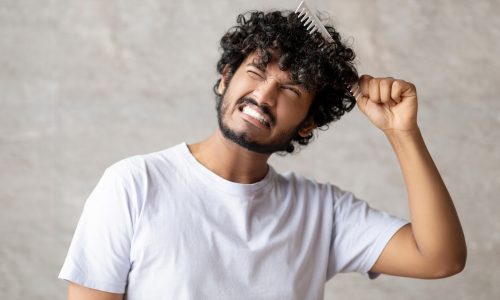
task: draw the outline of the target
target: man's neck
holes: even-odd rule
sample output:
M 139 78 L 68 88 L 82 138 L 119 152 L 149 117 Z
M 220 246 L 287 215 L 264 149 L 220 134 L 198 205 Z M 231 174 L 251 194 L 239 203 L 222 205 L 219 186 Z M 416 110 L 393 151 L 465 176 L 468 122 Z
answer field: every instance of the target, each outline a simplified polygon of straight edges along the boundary
M 210 137 L 198 143 L 188 145 L 190 151 L 197 161 L 216 174 L 225 179 L 234 182 L 247 184 L 256 182 L 265 177 L 268 171 L 267 161 L 271 155 L 253 152 L 248 150 L 225 138 L 220 130 L 216 130 Z

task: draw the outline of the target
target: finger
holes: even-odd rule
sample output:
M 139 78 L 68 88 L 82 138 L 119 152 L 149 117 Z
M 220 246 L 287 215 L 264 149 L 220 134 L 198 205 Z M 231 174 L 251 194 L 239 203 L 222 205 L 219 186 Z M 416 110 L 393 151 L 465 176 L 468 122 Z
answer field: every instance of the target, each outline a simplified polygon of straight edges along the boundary
M 364 96 L 359 96 L 359 97 L 356 103 L 357 103 L 359 110 L 364 113 L 365 112 L 365 108 L 367 104 L 368 100 L 368 97 Z
M 381 103 L 380 94 L 380 79 L 378 78 L 372 78 L 369 82 L 369 99 L 374 102 L 377 103 Z
M 392 106 L 396 104 L 393 100 L 391 95 L 392 85 L 394 78 L 390 77 L 388 77 L 380 80 L 380 98 L 382 102 Z
M 398 103 L 401 102 L 401 96 L 404 90 L 408 88 L 409 87 L 408 83 L 402 80 L 395 80 L 392 84 L 391 93 L 391 97 L 394 101 Z
M 416 96 L 417 92 L 416 93 L 416 88 L 414 84 L 410 82 L 402 80 L 402 89 L 401 98 L 405 97 Z
M 359 92 L 360 96 L 368 96 L 369 94 L 369 83 L 370 81 L 373 77 L 369 75 L 365 74 L 361 76 L 358 82 Z

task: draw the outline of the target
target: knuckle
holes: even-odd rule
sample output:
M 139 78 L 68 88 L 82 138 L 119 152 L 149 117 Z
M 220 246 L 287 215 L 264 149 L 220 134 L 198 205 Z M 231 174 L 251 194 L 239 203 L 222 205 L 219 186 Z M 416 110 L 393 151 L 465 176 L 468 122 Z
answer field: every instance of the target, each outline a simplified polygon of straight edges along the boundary
M 403 86 L 403 81 L 401 80 L 395 80 L 393 84 L 394 84 L 394 86 L 399 88 Z
M 368 80 L 372 78 L 373 77 L 367 74 L 364 74 L 360 76 L 360 79 L 364 80 Z
M 371 87 L 375 87 L 379 85 L 380 81 L 380 79 L 378 78 L 372 78 L 369 82 L 369 83 Z
M 393 79 L 389 78 L 385 78 L 380 81 L 380 86 L 384 88 L 387 88 L 391 86 L 392 84 Z

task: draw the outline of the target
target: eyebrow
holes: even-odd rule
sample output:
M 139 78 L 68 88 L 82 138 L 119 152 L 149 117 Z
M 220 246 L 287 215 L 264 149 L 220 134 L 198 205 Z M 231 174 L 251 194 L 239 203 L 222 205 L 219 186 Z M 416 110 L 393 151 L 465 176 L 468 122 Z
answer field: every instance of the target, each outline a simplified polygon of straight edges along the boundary
M 265 72 L 265 68 L 263 64 L 259 64 L 252 62 L 251 62 L 246 65 L 248 66 L 252 66 L 258 69 L 263 72 Z M 302 85 L 300 83 L 296 83 L 292 81 L 287 82 L 283 83 L 283 85 L 287 85 L 296 86 L 300 88 Z
M 257 68 L 262 71 L 265 71 L 265 66 L 261 63 L 260 63 L 251 62 L 246 65 L 248 66 L 252 66 Z

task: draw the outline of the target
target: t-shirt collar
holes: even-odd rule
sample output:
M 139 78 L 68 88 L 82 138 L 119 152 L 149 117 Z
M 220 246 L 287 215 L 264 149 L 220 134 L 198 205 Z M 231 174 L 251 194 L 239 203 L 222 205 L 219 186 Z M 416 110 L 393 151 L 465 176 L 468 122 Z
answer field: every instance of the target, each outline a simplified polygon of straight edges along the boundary
M 193 156 L 185 142 L 180 145 L 183 156 L 193 169 L 197 172 L 201 180 L 213 187 L 220 189 L 225 193 L 247 195 L 253 195 L 261 191 L 274 180 L 276 173 L 272 166 L 268 165 L 268 171 L 265 177 L 257 182 L 249 184 L 245 184 L 233 182 L 221 177 L 210 170 L 202 164 Z

